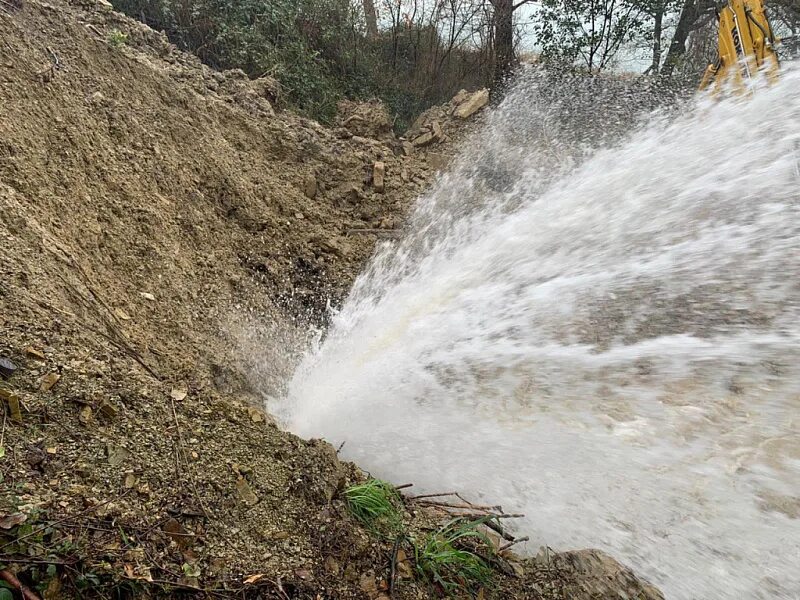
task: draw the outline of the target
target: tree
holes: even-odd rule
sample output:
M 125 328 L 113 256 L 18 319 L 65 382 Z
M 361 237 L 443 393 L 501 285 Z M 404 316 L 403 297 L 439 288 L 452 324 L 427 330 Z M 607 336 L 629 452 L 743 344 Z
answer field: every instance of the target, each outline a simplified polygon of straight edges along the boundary
M 373 0 L 363 0 L 363 6 L 368 38 L 369 37 L 374 39 L 378 37 L 377 14 Z
M 513 71 L 516 65 L 516 56 L 514 48 L 514 12 L 522 6 L 534 0 L 518 0 L 515 4 L 514 0 L 490 0 L 493 10 L 493 23 L 494 27 L 493 50 L 494 59 L 493 78 L 493 86 L 495 90 L 500 90 Z
M 644 4 L 638 0 L 542 0 L 535 27 L 543 58 L 556 59 L 581 63 L 591 72 L 599 71 L 609 66 L 623 45 L 642 33 L 647 15 Z
M 705 15 L 714 17 L 711 11 L 715 5 L 714 0 L 684 0 L 674 34 L 666 57 L 661 72 L 662 77 L 670 77 L 686 51 L 686 44 L 690 34 L 706 22 L 700 18 Z

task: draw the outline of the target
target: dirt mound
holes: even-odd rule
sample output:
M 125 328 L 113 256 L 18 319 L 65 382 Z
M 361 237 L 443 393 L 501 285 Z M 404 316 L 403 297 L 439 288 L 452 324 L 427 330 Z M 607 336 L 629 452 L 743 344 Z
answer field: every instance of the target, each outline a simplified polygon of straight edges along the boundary
M 240 597 L 360 597 L 381 595 L 392 567 L 392 545 L 371 537 L 348 516 L 337 493 L 363 476 L 353 466 L 338 462 L 335 450 L 322 441 L 304 441 L 279 430 L 257 406 L 265 393 L 274 393 L 292 362 L 287 358 L 306 322 L 321 322 L 327 303 L 341 299 L 379 238 L 395 234 L 413 200 L 434 175 L 424 147 L 406 153 L 401 140 L 367 138 L 343 127 L 331 130 L 280 109 L 280 86 L 270 78 L 249 81 L 238 71 L 214 72 L 169 44 L 163 35 L 112 11 L 106 2 L 50 3 L 28 0 L 22 6 L 0 3 L 0 369 L 3 408 L 0 469 L 0 566 L 14 565 L 21 579 L 48 597 L 99 596 L 169 595 L 174 589 Z M 514 572 L 497 583 L 519 597 L 537 597 Z M 421 581 L 410 580 L 393 593 L 398 597 L 419 597 L 427 592 Z M 424 525 L 430 517 L 420 509 L 407 517 Z

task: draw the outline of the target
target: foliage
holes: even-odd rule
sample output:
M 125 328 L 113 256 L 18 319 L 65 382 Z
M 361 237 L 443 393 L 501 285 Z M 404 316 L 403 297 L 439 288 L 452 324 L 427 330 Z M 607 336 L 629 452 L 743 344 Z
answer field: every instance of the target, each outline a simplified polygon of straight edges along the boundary
M 535 17 L 534 29 L 542 49 L 542 57 L 546 59 L 558 59 L 573 63 L 581 63 L 590 71 L 600 70 L 610 66 L 620 49 L 635 38 L 644 34 L 648 15 L 645 4 L 648 0 L 543 0 Z
M 390 483 L 377 479 L 370 479 L 363 484 L 352 486 L 346 489 L 343 494 L 350 512 L 360 521 L 368 527 L 376 530 L 388 528 L 395 531 L 401 524 L 401 515 L 398 507 L 399 495 L 397 491 Z
M 473 520 L 461 517 L 452 520 L 426 538 L 421 546 L 415 546 L 415 559 L 417 571 L 424 579 L 443 588 L 445 592 L 450 593 L 460 589 L 472 589 L 478 586 L 486 586 L 492 581 L 492 569 L 483 558 L 464 543 L 471 542 L 490 548 L 490 542 L 477 528 L 486 523 L 489 517 Z
M 483 3 L 478 0 L 435 0 L 432 10 L 421 2 L 419 11 L 414 0 L 385 1 L 380 13 L 391 17 L 391 26 L 381 30 L 377 36 L 367 36 L 361 1 L 337 0 L 113 0 L 116 8 L 166 33 L 172 42 L 217 69 L 241 68 L 251 79 L 268 74 L 280 80 L 287 103 L 301 112 L 325 122 L 332 121 L 338 100 L 344 97 L 359 99 L 378 97 L 385 101 L 398 117 L 398 125 L 402 126 L 432 104 L 449 100 L 460 88 L 484 86 L 488 81 L 491 58 L 486 46 L 471 39 L 480 17 L 486 19 L 486 15 L 478 10 Z

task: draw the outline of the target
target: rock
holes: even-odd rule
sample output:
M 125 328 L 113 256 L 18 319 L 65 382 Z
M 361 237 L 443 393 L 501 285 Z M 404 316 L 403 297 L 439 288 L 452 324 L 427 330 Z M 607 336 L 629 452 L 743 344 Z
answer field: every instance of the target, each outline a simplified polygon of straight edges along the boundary
M 374 571 L 368 571 L 360 576 L 359 583 L 361 590 L 371 598 L 376 598 L 379 593 L 376 582 Z
M 432 143 L 435 139 L 435 135 L 431 132 L 425 132 L 418 136 L 413 139 L 411 143 L 415 147 L 423 147 L 428 145 Z
M 11 377 L 17 369 L 17 367 L 11 360 L 6 357 L 0 357 L 0 374 L 5 380 Z
M 381 161 L 376 161 L 373 166 L 373 185 L 376 191 L 382 193 L 385 189 L 385 163 Z
M 602 598 L 608 600 L 629 600 L 635 598 L 641 600 L 664 600 L 663 595 L 653 586 L 637 578 L 632 571 L 600 550 L 590 549 L 560 553 L 552 556 L 552 567 L 558 570 L 565 584 L 564 595 L 573 600 L 590 600 L 596 598 Z
M 341 569 L 340 564 L 331 556 L 326 556 L 324 563 L 325 570 L 332 575 L 337 576 Z
M 452 98 L 451 102 L 454 104 L 459 105 L 465 101 L 470 95 L 469 91 L 462 89 Z
M 140 292 L 140 296 L 149 301 L 155 301 L 155 297 L 152 293 L 146 292 Z
M 396 563 L 397 572 L 400 578 L 410 579 L 413 578 L 413 574 L 410 562 L 404 550 L 401 548 L 397 550 Z
M 489 93 L 488 89 L 482 89 L 472 94 L 465 100 L 459 104 L 454 113 L 458 118 L 467 119 L 487 104 L 489 99 Z
M 179 388 L 173 388 L 170 393 L 170 397 L 174 400 L 179 402 L 184 400 L 188 396 L 188 392 L 186 388 L 181 387 Z
M 24 351 L 27 356 L 32 359 L 44 361 L 46 358 L 45 354 L 40 350 L 32 346 L 27 346 Z
M 373 100 L 365 102 L 342 100 L 337 104 L 337 112 L 336 123 L 357 136 L 375 139 L 384 139 L 392 137 L 392 126 L 388 110 L 380 100 Z
M 42 391 L 50 391 L 61 378 L 60 374 L 54 372 L 50 372 L 44 376 L 41 380 L 39 389 Z
M 239 477 L 236 483 L 236 487 L 240 497 L 248 506 L 253 506 L 258 502 L 258 498 L 252 490 L 244 477 Z
M 120 466 L 130 455 L 130 451 L 123 447 L 110 444 L 108 444 L 106 450 L 109 464 L 113 466 Z
M 79 420 L 82 424 L 87 425 L 91 422 L 92 418 L 92 414 L 93 410 L 91 406 L 85 404 L 81 409 L 79 415 Z
M 125 321 L 130 320 L 131 317 L 129 316 L 127 312 L 120 308 L 116 308 L 114 311 L 115 316 L 121 320 Z
M 19 424 L 23 422 L 21 411 L 21 406 L 19 398 L 16 394 L 3 388 L 0 388 L 0 399 L 4 399 L 9 407 L 10 416 L 12 421 Z
M 316 197 L 318 191 L 318 187 L 317 180 L 314 174 L 311 173 L 306 175 L 303 185 L 303 189 L 304 193 L 307 197 L 312 199 Z
M 433 121 L 431 125 L 433 135 L 437 141 L 443 141 L 445 137 L 443 130 L 439 121 Z
M 407 156 L 411 156 L 414 152 L 414 148 L 413 144 L 406 140 L 402 140 L 402 148 L 403 154 Z
M 114 404 L 107 400 L 104 400 L 100 403 L 99 410 L 105 417 L 109 419 L 113 419 L 118 415 L 118 409 L 114 405 Z

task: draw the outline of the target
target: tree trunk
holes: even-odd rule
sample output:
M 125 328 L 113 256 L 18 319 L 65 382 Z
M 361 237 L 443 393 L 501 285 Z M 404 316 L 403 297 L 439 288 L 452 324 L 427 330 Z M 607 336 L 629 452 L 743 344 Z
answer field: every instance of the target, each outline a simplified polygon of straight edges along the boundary
M 493 86 L 495 90 L 500 90 L 513 69 L 515 61 L 513 42 L 513 0 L 491 0 L 494 8 L 494 57 Z
M 367 36 L 374 39 L 378 37 L 377 14 L 373 0 L 363 0 L 363 4 L 366 22 L 367 32 Z
M 680 59 L 686 53 L 686 43 L 689 35 L 693 30 L 703 10 L 710 5 L 706 0 L 685 0 L 680 15 L 673 38 L 661 71 L 661 75 L 665 77 L 670 77 Z
M 662 7 L 659 7 L 654 16 L 653 43 L 653 49 L 651 69 L 651 73 L 656 76 L 659 75 L 661 55 L 661 38 L 663 30 L 663 16 L 664 12 Z

